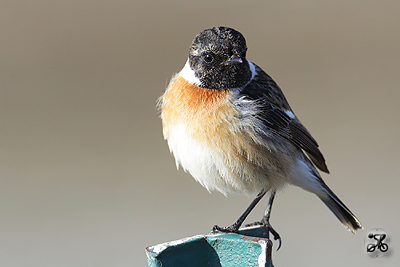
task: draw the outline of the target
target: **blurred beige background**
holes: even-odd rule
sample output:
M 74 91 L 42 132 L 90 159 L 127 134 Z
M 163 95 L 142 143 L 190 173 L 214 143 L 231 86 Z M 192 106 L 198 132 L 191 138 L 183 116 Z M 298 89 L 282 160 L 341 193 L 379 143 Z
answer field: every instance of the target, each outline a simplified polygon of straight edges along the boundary
M 400 263 L 400 215 L 399 211 L 400 133 L 399 107 L 400 93 L 400 1 L 174 1 L 22 1 L 2 0 L 0 8 L 0 266 L 147 266 L 144 248 L 148 246 L 189 236 L 208 232 L 214 224 L 225 225 L 232 223 L 250 202 L 252 197 L 237 195 L 227 198 L 216 192 L 210 194 L 187 174 L 177 170 L 162 135 L 156 100 L 160 97 L 173 73 L 179 71 L 185 63 L 188 48 L 194 36 L 203 29 L 219 25 L 232 26 L 246 35 L 248 45 L 248 58 L 258 64 L 274 78 L 283 89 L 294 111 L 318 141 L 326 158 L 331 174 L 323 176 L 326 182 L 357 216 L 366 228 L 355 235 L 350 234 L 316 197 L 297 188 L 288 188 L 276 198 L 271 221 L 283 238 L 282 250 L 273 253 L 274 266 L 393 266 Z M 391 238 L 391 253 L 384 258 L 372 259 L 364 251 L 364 239 L 368 231 L 374 227 L 384 228 Z M 248 222 L 260 219 L 266 204 L 266 198 L 250 216 Z

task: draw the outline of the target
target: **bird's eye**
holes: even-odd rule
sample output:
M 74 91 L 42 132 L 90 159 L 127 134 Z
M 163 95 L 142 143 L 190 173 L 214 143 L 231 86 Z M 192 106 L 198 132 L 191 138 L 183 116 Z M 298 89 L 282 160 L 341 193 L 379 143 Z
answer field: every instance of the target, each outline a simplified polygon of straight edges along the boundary
M 206 63 L 211 63 L 213 61 L 214 57 L 210 54 L 205 54 L 203 57 L 203 58 Z

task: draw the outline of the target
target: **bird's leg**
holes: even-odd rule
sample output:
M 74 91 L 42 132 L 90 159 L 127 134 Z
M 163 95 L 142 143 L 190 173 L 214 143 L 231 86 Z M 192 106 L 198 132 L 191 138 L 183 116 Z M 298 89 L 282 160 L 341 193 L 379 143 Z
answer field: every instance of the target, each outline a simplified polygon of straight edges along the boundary
M 280 236 L 271 225 L 269 221 L 270 219 L 272 207 L 273 202 L 275 197 L 276 192 L 275 190 L 271 192 L 271 195 L 269 199 L 267 207 L 264 213 L 264 215 L 260 222 L 258 222 L 247 225 L 246 226 L 258 225 L 262 225 L 267 228 L 268 228 L 268 230 L 274 237 L 274 239 L 279 241 L 278 251 L 281 246 L 281 240 Z
M 266 191 L 262 190 L 251 203 L 245 211 L 238 219 L 235 223 L 230 226 L 224 227 L 222 228 L 217 225 L 214 226 L 211 232 L 211 233 L 224 232 L 233 233 L 237 233 L 240 227 L 249 214 L 266 193 Z
M 272 191 L 268 203 L 267 207 L 264 213 L 264 215 L 261 221 L 261 223 L 265 225 L 268 224 L 269 226 L 269 221 L 271 213 L 272 207 L 273 202 L 276 194 L 276 191 Z
M 261 221 L 261 223 L 267 227 L 268 227 L 269 231 L 274 237 L 275 240 L 279 240 L 279 245 L 277 251 L 281 246 L 281 240 L 280 236 L 271 225 L 270 222 L 269 223 L 272 207 L 272 205 L 275 197 L 276 191 L 273 191 L 269 199 L 268 204 L 263 217 Z

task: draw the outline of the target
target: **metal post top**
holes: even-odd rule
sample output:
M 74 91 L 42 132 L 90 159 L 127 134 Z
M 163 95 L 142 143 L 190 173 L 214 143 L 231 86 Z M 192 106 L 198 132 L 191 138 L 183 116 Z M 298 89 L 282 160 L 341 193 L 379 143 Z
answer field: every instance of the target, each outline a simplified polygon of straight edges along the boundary
M 198 235 L 152 246 L 146 248 L 146 251 L 149 267 L 161 267 L 177 266 L 182 267 L 189 266 L 194 267 L 198 266 L 209 267 L 223 266 L 225 267 L 242 266 L 273 267 L 271 257 L 272 247 L 272 243 L 268 238 L 268 228 L 257 226 L 256 227 L 242 228 L 238 234 L 232 233 L 223 233 L 202 235 Z

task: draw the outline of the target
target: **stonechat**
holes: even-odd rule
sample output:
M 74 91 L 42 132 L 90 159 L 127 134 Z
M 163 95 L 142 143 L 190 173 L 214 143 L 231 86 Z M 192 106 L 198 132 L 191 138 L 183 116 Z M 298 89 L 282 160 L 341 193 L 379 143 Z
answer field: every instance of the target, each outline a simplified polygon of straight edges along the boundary
M 232 192 L 258 193 L 249 207 L 232 226 L 224 227 L 214 226 L 213 231 L 237 232 L 252 209 L 269 190 L 271 194 L 267 209 L 260 224 L 268 227 L 275 238 L 280 240 L 279 236 L 269 223 L 270 211 L 276 192 L 288 184 L 297 186 L 318 196 L 348 230 L 353 233 L 363 227 L 354 215 L 323 181 L 317 169 L 329 173 L 325 160 L 316 141 L 296 116 L 277 83 L 265 72 L 260 67 L 246 59 L 247 44 L 244 36 L 239 32 L 231 28 L 221 26 L 204 30 L 195 37 L 189 49 L 189 56 L 182 70 L 172 78 L 164 94 L 160 99 L 163 134 L 176 161 L 177 166 L 181 165 L 185 171 L 189 172 L 198 182 L 210 191 L 215 189 L 226 195 Z

